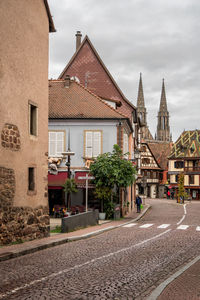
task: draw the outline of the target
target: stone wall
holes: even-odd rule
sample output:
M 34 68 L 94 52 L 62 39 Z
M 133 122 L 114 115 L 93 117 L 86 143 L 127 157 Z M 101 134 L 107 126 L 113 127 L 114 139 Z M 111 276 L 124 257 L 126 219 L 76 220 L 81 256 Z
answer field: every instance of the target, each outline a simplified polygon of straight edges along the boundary
M 12 124 L 5 124 L 3 129 L 1 133 L 1 145 L 6 148 L 11 150 L 18 151 L 20 148 L 20 134 L 17 126 Z
M 13 206 L 13 202 L 15 191 L 15 177 L 14 170 L 5 168 L 0 166 L 0 245 L 8 244 L 14 242 L 20 242 L 48 236 L 50 227 L 49 224 L 49 211 L 48 207 L 40 206 L 36 208 L 26 207 L 17 207 Z
M 78 228 L 84 228 L 88 226 L 98 225 L 98 214 L 99 214 L 98 210 L 94 210 L 96 211 L 90 211 L 74 215 L 67 217 L 62 218 L 62 224 L 61 229 L 62 233 L 64 233 L 72 231 Z

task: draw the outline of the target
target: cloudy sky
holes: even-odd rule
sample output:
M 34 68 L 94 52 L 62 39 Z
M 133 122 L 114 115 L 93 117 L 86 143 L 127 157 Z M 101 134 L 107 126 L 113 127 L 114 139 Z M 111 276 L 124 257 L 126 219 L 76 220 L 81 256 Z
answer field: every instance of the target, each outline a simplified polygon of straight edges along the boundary
M 87 34 L 95 48 L 126 97 L 136 106 L 140 71 L 142 74 L 145 103 L 148 114 L 147 119 L 150 130 L 154 137 L 157 124 L 157 115 L 159 107 L 161 92 L 162 78 L 165 79 L 166 94 L 170 119 L 170 126 L 174 142 L 184 129 L 187 130 L 200 129 L 199 119 L 200 111 L 200 0 L 100 0 L 49 0 L 49 4 L 57 32 L 50 34 L 50 57 L 49 78 L 57 78 L 74 53 L 75 49 L 75 34 L 77 30 L 81 30 L 83 37 Z

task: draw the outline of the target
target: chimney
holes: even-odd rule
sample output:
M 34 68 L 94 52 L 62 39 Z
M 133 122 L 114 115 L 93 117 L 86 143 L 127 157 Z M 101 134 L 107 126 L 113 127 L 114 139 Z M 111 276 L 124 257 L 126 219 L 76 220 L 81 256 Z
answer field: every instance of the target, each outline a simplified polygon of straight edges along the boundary
M 82 36 L 81 31 L 77 31 L 76 36 L 76 51 L 78 49 L 81 43 L 81 38 Z
M 70 84 L 70 76 L 68 75 L 66 75 L 64 81 L 64 86 L 65 88 L 69 88 Z

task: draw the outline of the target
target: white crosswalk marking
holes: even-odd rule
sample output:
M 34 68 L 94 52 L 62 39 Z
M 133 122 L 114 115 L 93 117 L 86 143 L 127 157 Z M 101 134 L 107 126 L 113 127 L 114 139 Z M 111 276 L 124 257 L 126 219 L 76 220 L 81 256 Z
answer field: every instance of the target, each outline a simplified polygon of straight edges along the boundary
M 122 227 L 126 227 L 129 228 L 134 226 L 138 224 L 135 223 L 129 223 L 131 224 L 127 224 Z
M 141 226 L 139 227 L 141 228 L 147 228 L 152 226 L 154 224 L 145 224 Z
M 185 230 L 190 226 L 188 225 L 181 225 L 176 228 L 178 229 Z
M 138 226 L 141 228 L 149 228 L 154 225 L 157 226 L 158 229 L 165 229 L 172 225 L 172 226 L 176 224 L 162 224 L 158 226 L 157 225 L 152 223 L 150 224 L 151 223 L 144 224 L 140 226 L 139 225 L 138 223 L 128 223 L 130 224 L 126 224 L 121 227 L 127 228 L 131 228 L 137 225 Z M 175 229 L 182 230 L 187 230 L 190 226 L 191 228 L 191 225 L 180 225 Z M 200 233 L 200 226 L 196 226 L 196 231 L 199 231 Z M 192 225 L 193 229 L 194 227 L 194 225 Z
M 157 227 L 158 228 L 166 228 L 170 226 L 170 224 L 163 224 Z

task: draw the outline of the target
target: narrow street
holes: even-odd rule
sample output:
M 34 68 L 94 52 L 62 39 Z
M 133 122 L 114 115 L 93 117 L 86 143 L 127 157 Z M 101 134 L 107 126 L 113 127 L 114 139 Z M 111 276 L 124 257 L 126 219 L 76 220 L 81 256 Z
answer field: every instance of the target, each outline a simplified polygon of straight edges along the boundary
M 146 299 L 157 286 L 184 265 L 199 255 L 200 243 L 200 220 L 199 215 L 200 203 L 194 202 L 183 205 L 177 204 L 171 200 L 148 200 L 152 207 L 140 221 L 112 230 L 91 238 L 69 243 L 6 261 L 0 263 L 0 299 L 115 299 Z

